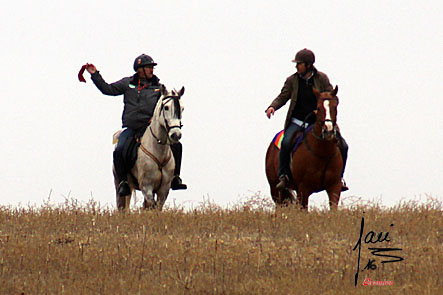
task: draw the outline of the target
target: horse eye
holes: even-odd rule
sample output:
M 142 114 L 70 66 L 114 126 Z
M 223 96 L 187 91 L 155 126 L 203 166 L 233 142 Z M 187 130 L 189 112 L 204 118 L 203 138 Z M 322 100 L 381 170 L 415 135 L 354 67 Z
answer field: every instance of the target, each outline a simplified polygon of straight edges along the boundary
M 169 110 L 169 106 L 165 106 L 165 110 L 168 111 Z

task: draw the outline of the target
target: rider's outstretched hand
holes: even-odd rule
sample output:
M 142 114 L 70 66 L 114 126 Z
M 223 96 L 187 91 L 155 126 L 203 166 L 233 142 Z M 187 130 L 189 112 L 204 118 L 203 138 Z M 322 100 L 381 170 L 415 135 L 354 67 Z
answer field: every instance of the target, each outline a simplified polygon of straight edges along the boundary
M 266 114 L 269 119 L 270 119 L 272 114 L 273 116 L 275 112 L 275 109 L 272 107 L 270 107 L 266 110 Z
M 86 69 L 90 74 L 94 74 L 97 70 L 95 66 L 92 64 L 87 64 Z

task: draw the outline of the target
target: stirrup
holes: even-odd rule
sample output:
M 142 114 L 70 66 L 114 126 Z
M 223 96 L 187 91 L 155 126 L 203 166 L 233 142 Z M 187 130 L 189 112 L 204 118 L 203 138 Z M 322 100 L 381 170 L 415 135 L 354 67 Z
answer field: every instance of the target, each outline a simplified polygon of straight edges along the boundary
M 280 191 L 281 190 L 285 189 L 287 185 L 287 184 L 289 181 L 289 177 L 285 174 L 284 174 L 279 177 L 280 182 L 276 185 L 276 189 Z

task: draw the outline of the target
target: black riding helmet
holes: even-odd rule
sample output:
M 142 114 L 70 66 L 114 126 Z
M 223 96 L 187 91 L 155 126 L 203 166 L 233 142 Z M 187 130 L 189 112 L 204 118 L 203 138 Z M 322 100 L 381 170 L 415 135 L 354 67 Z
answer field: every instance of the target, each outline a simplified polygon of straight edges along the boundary
M 138 68 L 150 65 L 155 66 L 158 64 L 154 62 L 154 60 L 149 55 L 143 54 L 142 54 L 135 59 L 133 69 L 134 67 L 134 71 L 137 71 Z

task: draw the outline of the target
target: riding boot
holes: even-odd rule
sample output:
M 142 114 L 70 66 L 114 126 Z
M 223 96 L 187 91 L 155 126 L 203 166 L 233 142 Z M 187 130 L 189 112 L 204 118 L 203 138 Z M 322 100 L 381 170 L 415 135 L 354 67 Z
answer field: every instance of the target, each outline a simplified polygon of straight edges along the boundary
M 114 166 L 117 176 L 119 183 L 118 188 L 118 192 L 119 196 L 125 196 L 130 194 L 130 188 L 127 179 L 127 173 L 125 168 L 125 164 L 122 156 L 118 151 L 114 151 L 113 155 L 114 161 Z
M 282 144 L 281 149 L 279 153 L 279 168 L 278 170 L 279 182 L 276 186 L 276 190 L 281 190 L 285 189 L 289 181 L 290 169 L 289 165 L 290 161 L 290 151 L 288 151 L 286 147 Z
M 294 123 L 290 123 L 285 130 L 284 136 L 282 141 L 280 150 L 279 155 L 279 163 L 278 174 L 280 182 L 279 182 L 276 187 L 279 191 L 287 187 L 287 185 L 292 178 L 291 167 L 290 169 L 291 152 L 294 145 L 295 136 L 298 132 L 304 129 L 298 125 Z
M 174 190 L 182 190 L 187 189 L 187 185 L 183 183 L 180 177 L 181 166 L 182 154 L 182 145 L 179 141 L 178 143 L 173 144 L 170 146 L 174 157 L 175 162 L 174 177 L 171 183 L 171 189 Z

